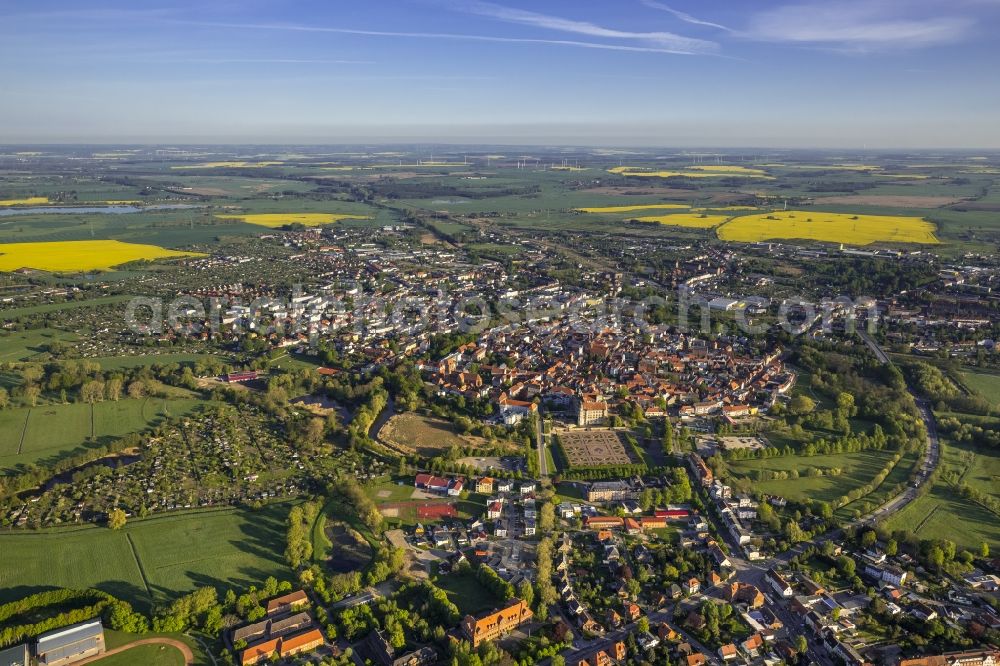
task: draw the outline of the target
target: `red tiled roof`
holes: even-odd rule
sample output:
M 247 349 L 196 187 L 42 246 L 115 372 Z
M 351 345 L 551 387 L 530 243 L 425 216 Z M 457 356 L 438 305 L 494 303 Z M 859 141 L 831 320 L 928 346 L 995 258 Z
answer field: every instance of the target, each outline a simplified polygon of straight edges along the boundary
M 324 641 L 323 635 L 317 628 L 306 632 L 284 638 L 281 642 L 281 654 L 285 655 L 304 646 Z

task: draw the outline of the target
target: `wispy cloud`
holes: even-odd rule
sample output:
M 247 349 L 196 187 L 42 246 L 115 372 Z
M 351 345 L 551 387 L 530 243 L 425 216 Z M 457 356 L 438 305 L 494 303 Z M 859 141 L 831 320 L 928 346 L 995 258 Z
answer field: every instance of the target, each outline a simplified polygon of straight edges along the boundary
M 476 0 L 466 0 L 453 6 L 465 12 L 498 20 L 552 31 L 568 33 L 590 37 L 614 39 L 635 42 L 666 51 L 681 54 L 697 54 L 712 53 L 718 50 L 718 45 L 714 42 L 661 31 L 651 32 L 642 32 L 628 31 L 604 27 L 589 22 L 563 18 Z
M 639 0 L 644 6 L 671 14 L 676 18 L 686 23 L 700 26 L 709 27 L 729 32 L 733 32 L 732 28 L 716 23 L 701 19 L 681 11 L 655 0 Z
M 376 61 L 366 60 L 324 59 L 298 58 L 268 58 L 264 57 L 258 58 L 202 57 L 179 57 L 177 58 L 153 58 L 146 61 L 151 62 L 161 62 L 203 64 L 288 64 L 292 65 L 305 64 L 332 65 L 374 65 Z
M 694 53 L 658 46 L 638 46 L 623 44 L 610 44 L 577 40 L 507 37 L 459 33 L 449 33 L 369 30 L 283 23 L 239 23 L 192 21 L 177 20 L 172 23 L 213 28 L 343 34 L 364 36 L 467 41 L 520 44 L 532 44 L 618 51 L 671 54 L 684 53 Z
M 965 37 L 973 26 L 972 19 L 959 16 L 907 16 L 903 14 L 909 8 L 906 3 L 869 0 L 865 2 L 816 3 L 788 5 L 763 11 L 752 17 L 746 30 L 739 34 L 753 40 L 817 45 L 844 50 L 865 52 L 892 49 L 924 47 L 956 42 Z

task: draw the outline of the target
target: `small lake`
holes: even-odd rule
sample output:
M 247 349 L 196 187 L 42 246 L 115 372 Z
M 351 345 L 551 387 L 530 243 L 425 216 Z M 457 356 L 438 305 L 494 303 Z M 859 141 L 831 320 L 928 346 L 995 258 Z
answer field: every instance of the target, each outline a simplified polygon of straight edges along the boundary
M 47 206 L 0 209 L 0 217 L 34 214 L 128 214 L 146 211 L 202 208 L 203 206 L 188 204 L 160 204 L 145 206 L 123 205 L 93 206 L 78 206 L 74 207 L 60 206 Z

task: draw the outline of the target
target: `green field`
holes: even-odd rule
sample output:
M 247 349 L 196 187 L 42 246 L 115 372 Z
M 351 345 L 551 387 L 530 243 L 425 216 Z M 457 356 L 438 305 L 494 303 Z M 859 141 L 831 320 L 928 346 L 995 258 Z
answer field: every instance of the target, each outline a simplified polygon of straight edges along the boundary
M 100 364 L 102 370 L 110 370 L 125 369 L 144 366 L 176 364 L 193 364 L 199 361 L 215 358 L 228 363 L 227 357 L 208 354 L 186 353 L 163 353 L 161 354 L 146 354 L 131 356 L 101 357 L 85 359 Z
M 499 600 L 478 581 L 472 573 L 454 574 L 440 576 L 434 581 L 436 586 L 442 589 L 447 593 L 448 597 L 458 608 L 462 614 L 474 614 L 493 609 L 499 604 Z
M 904 484 L 908 482 L 910 475 L 914 468 L 922 459 L 922 454 L 918 452 L 909 452 L 904 455 L 882 483 L 870 494 L 846 505 L 836 511 L 836 515 L 845 519 L 853 517 L 856 510 L 864 516 L 874 511 L 889 500 L 894 494 L 893 489 L 899 484 Z
M 886 521 L 887 529 L 912 531 L 920 539 L 942 538 L 954 541 L 959 547 L 975 551 L 984 540 L 994 548 L 1000 548 L 1000 518 L 980 505 L 961 497 L 955 488 L 939 479 L 929 491 Z M 942 438 L 942 457 L 940 465 L 942 472 L 953 472 L 958 474 L 960 482 L 987 493 L 1000 497 L 1000 453 L 986 449 L 979 449 L 964 443 L 958 444 Z
M 0 472 L 7 471 L 19 465 L 51 463 L 89 445 L 105 445 L 115 439 L 131 432 L 143 431 L 167 418 L 186 415 L 205 402 L 191 393 L 189 397 L 170 399 L 152 398 L 102 402 L 91 405 L 84 403 L 42 405 L 32 408 L 19 408 L 0 412 Z
M 123 530 L 116 532 L 96 526 L 35 532 L 0 532 L 0 601 L 9 601 L 45 588 L 58 587 L 95 587 L 131 602 L 144 610 L 203 585 L 240 588 L 261 584 L 269 575 L 291 580 L 291 573 L 284 561 L 285 521 L 290 503 L 275 503 L 257 511 L 227 508 L 164 515 L 130 522 Z
M 411 478 L 407 483 L 407 479 L 400 477 L 401 484 L 390 479 L 386 479 L 375 483 L 365 485 L 365 492 L 377 503 L 397 502 L 409 500 L 414 493 L 414 489 Z
M 140 635 L 112 630 L 105 628 L 105 645 L 107 650 L 112 650 L 139 640 L 154 638 L 167 638 L 179 641 L 189 646 L 194 654 L 196 666 L 207 666 L 214 663 L 196 639 L 185 634 L 173 633 L 163 633 L 151 632 Z M 145 664 L 145 662 L 135 661 L 123 662 L 119 661 L 104 661 L 98 662 L 104 666 L 108 663 L 115 664 Z M 138 654 L 131 650 L 127 650 L 124 654 Z M 165 664 L 172 664 L 176 662 L 166 661 Z
M 865 485 L 879 472 L 892 457 L 892 452 L 871 450 L 862 452 L 830 455 L 802 456 L 794 455 L 767 459 L 734 461 L 729 463 L 729 469 L 738 476 L 749 476 L 753 481 L 754 489 L 769 494 L 778 495 L 794 501 L 805 501 L 816 500 L 830 502 L 836 501 L 850 491 Z M 757 470 L 780 471 L 798 470 L 802 472 L 806 467 L 839 468 L 844 471 L 838 476 L 807 477 L 803 474 L 797 479 L 790 479 L 757 481 L 753 474 Z
M 0 310 L 0 316 L 12 319 L 19 317 L 54 312 L 102 306 L 125 302 L 133 297 L 126 295 L 117 295 L 56 303 L 50 303 Z
M 1000 374 L 970 369 L 966 369 L 962 371 L 962 378 L 967 386 L 992 404 L 994 408 L 1000 407 Z
M 149 644 L 137 646 L 116 654 L 101 659 L 92 663 L 101 666 L 135 666 L 140 664 L 144 666 L 182 666 L 186 663 L 181 652 L 172 646 L 166 645 Z
M 0 362 L 12 362 L 29 360 L 45 352 L 44 347 L 55 342 L 62 342 L 70 344 L 78 339 L 76 335 L 68 332 L 54 329 L 33 329 L 28 331 L 14 332 L 0 332 Z

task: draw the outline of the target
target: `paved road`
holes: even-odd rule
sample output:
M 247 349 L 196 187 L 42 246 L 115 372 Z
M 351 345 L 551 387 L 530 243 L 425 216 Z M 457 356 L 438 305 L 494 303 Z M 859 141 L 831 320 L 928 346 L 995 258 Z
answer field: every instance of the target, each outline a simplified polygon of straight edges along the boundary
M 859 335 L 865 343 L 873 352 L 880 361 L 884 364 L 891 364 L 891 361 L 888 356 L 866 330 L 862 327 L 857 329 Z
M 99 655 L 75 662 L 75 666 L 81 666 L 97 661 L 106 657 L 120 653 L 139 646 L 156 644 L 173 647 L 181 652 L 187 666 L 192 666 L 194 663 L 194 654 L 188 645 L 181 641 L 168 638 L 148 638 L 146 639 L 141 639 L 107 651 Z
M 859 520 L 854 522 L 855 525 L 870 524 L 886 518 L 904 507 L 917 497 L 919 488 L 926 483 L 929 477 L 937 467 L 940 459 L 940 445 L 933 414 L 927 401 L 918 396 L 912 389 L 908 388 L 922 416 L 926 427 L 928 444 L 926 448 L 920 474 L 912 486 L 888 501 L 876 510 Z M 858 334 L 879 360 L 884 364 L 892 364 L 891 359 L 875 340 L 862 328 L 858 328 Z
M 539 462 L 538 466 L 540 478 L 548 477 L 547 460 L 541 415 L 536 418 L 536 433 Z

